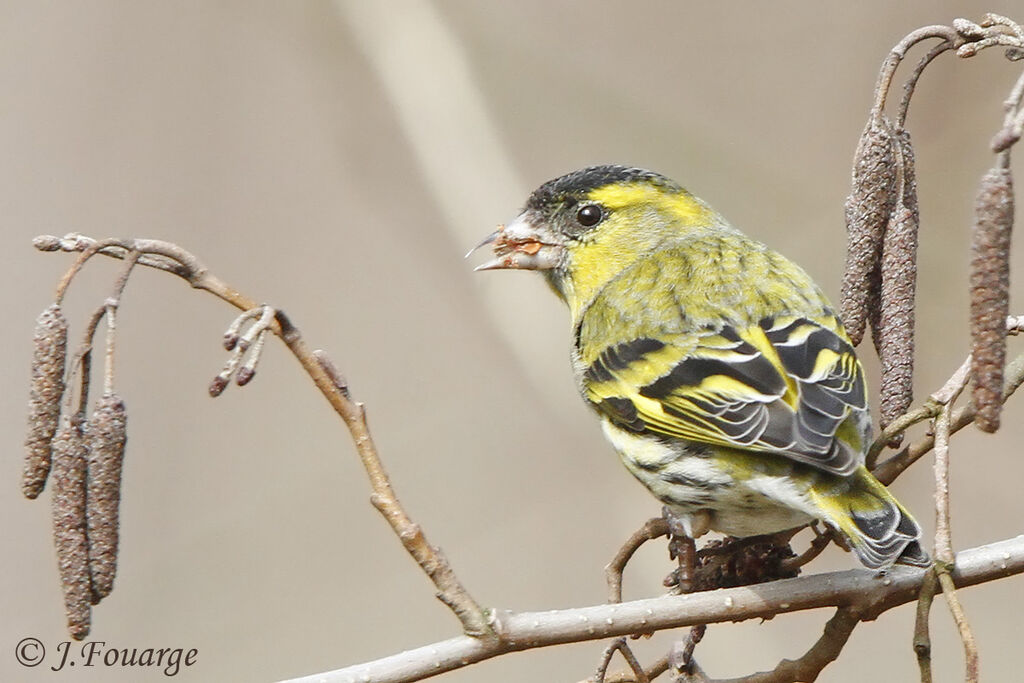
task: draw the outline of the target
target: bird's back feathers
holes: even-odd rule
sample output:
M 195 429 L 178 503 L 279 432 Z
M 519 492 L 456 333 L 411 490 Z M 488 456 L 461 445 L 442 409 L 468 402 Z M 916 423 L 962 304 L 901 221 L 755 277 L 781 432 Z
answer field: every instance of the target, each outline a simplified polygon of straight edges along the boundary
M 772 280 L 808 279 L 804 272 L 763 248 L 754 252 L 762 266 L 733 277 L 730 287 L 745 288 L 744 278 L 757 278 L 767 301 L 734 306 L 729 316 L 728 296 L 718 296 L 727 284 L 714 274 L 726 272 L 712 261 L 695 267 L 689 252 L 669 248 L 640 262 L 607 285 L 583 311 L 577 343 L 578 374 L 583 394 L 595 407 L 625 428 L 715 445 L 752 450 L 785 457 L 840 475 L 851 474 L 861 462 L 868 410 L 863 373 L 849 343 L 823 297 L 770 295 L 793 291 L 793 286 L 772 286 Z M 694 300 L 692 293 L 679 290 L 696 287 L 709 289 L 707 296 L 719 302 L 717 324 L 704 321 L 699 307 L 685 307 L 678 302 Z M 728 244 L 717 244 L 712 251 L 719 260 L 735 257 Z

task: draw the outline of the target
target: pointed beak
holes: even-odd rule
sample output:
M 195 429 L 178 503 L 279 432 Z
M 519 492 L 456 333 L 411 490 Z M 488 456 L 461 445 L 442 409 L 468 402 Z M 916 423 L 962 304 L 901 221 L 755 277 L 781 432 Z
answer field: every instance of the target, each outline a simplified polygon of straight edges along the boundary
M 546 270 L 557 267 L 562 261 L 565 251 L 560 238 L 547 228 L 535 226 L 523 214 L 507 225 L 501 226 L 470 251 L 467 257 L 486 245 L 492 245 L 494 258 L 476 267 L 475 271 L 502 269 Z

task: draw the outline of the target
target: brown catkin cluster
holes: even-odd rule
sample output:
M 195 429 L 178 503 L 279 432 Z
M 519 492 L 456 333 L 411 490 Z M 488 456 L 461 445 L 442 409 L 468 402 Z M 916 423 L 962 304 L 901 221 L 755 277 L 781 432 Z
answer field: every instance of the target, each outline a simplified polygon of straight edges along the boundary
M 855 346 L 862 341 L 871 304 L 873 290 L 877 293 L 878 274 L 882 252 L 882 236 L 897 199 L 896 143 L 891 126 L 885 118 L 871 120 L 862 135 L 855 154 L 851 193 L 847 199 L 845 209 L 848 237 L 847 261 L 842 287 L 841 317 L 848 333 Z
M 28 434 L 26 440 L 26 453 L 21 490 L 30 500 L 36 498 L 43 489 L 51 468 L 51 445 L 58 426 L 61 400 L 63 396 L 68 324 L 58 304 L 54 303 L 42 312 L 38 318 L 35 330 L 28 418 Z
M 1009 168 L 992 168 L 982 179 L 975 206 L 975 223 L 972 240 L 972 255 L 970 273 L 970 322 L 972 345 L 973 400 L 977 411 L 976 424 L 982 431 L 995 432 L 1000 424 L 1006 345 L 1006 323 L 1009 310 L 1009 253 L 1014 211 L 1012 177 Z
M 88 422 L 87 432 L 90 444 L 87 475 L 87 501 L 86 512 L 88 536 L 88 554 L 91 579 L 91 598 L 94 605 L 111 592 L 116 571 L 119 531 L 119 511 L 122 467 L 126 440 L 126 412 L 124 403 L 116 394 L 108 393 L 100 397 Z
M 736 539 L 727 537 L 720 541 L 709 541 L 698 555 L 693 591 L 701 591 L 767 582 L 784 578 L 792 578 L 799 575 L 799 568 L 788 568 L 784 561 L 796 557 L 789 544 L 776 545 L 770 540 L 757 543 L 738 543 Z
M 86 473 L 89 447 L 83 428 L 83 417 L 78 414 L 70 418 L 65 417 L 53 441 L 53 491 L 52 506 L 54 535 L 69 631 L 77 641 L 89 634 L 91 613 L 90 600 L 91 595 L 86 523 Z

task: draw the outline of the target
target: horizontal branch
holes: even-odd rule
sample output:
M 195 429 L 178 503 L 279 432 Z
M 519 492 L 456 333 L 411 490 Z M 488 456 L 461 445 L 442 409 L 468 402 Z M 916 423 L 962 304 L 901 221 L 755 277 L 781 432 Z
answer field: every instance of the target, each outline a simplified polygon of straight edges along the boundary
M 822 607 L 853 606 L 867 620 L 891 608 L 915 600 L 926 570 L 897 565 L 885 573 L 863 569 L 818 574 L 757 585 L 690 594 L 638 600 L 624 603 L 539 612 L 495 612 L 493 622 L 498 641 L 461 636 L 362 664 L 293 680 L 302 683 L 358 683 L 371 680 L 375 683 L 399 683 L 419 680 L 509 652 L 708 623 L 739 621 Z M 958 553 L 952 577 L 959 588 L 1024 573 L 1024 535 Z

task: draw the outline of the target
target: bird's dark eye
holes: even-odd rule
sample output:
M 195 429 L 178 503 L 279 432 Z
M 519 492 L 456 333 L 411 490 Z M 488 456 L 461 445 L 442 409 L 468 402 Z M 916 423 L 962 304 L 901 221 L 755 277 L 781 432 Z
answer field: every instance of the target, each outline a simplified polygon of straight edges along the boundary
M 578 209 L 576 216 L 577 221 L 584 227 L 592 227 L 601 221 L 604 215 L 601 207 L 595 204 L 587 204 Z

